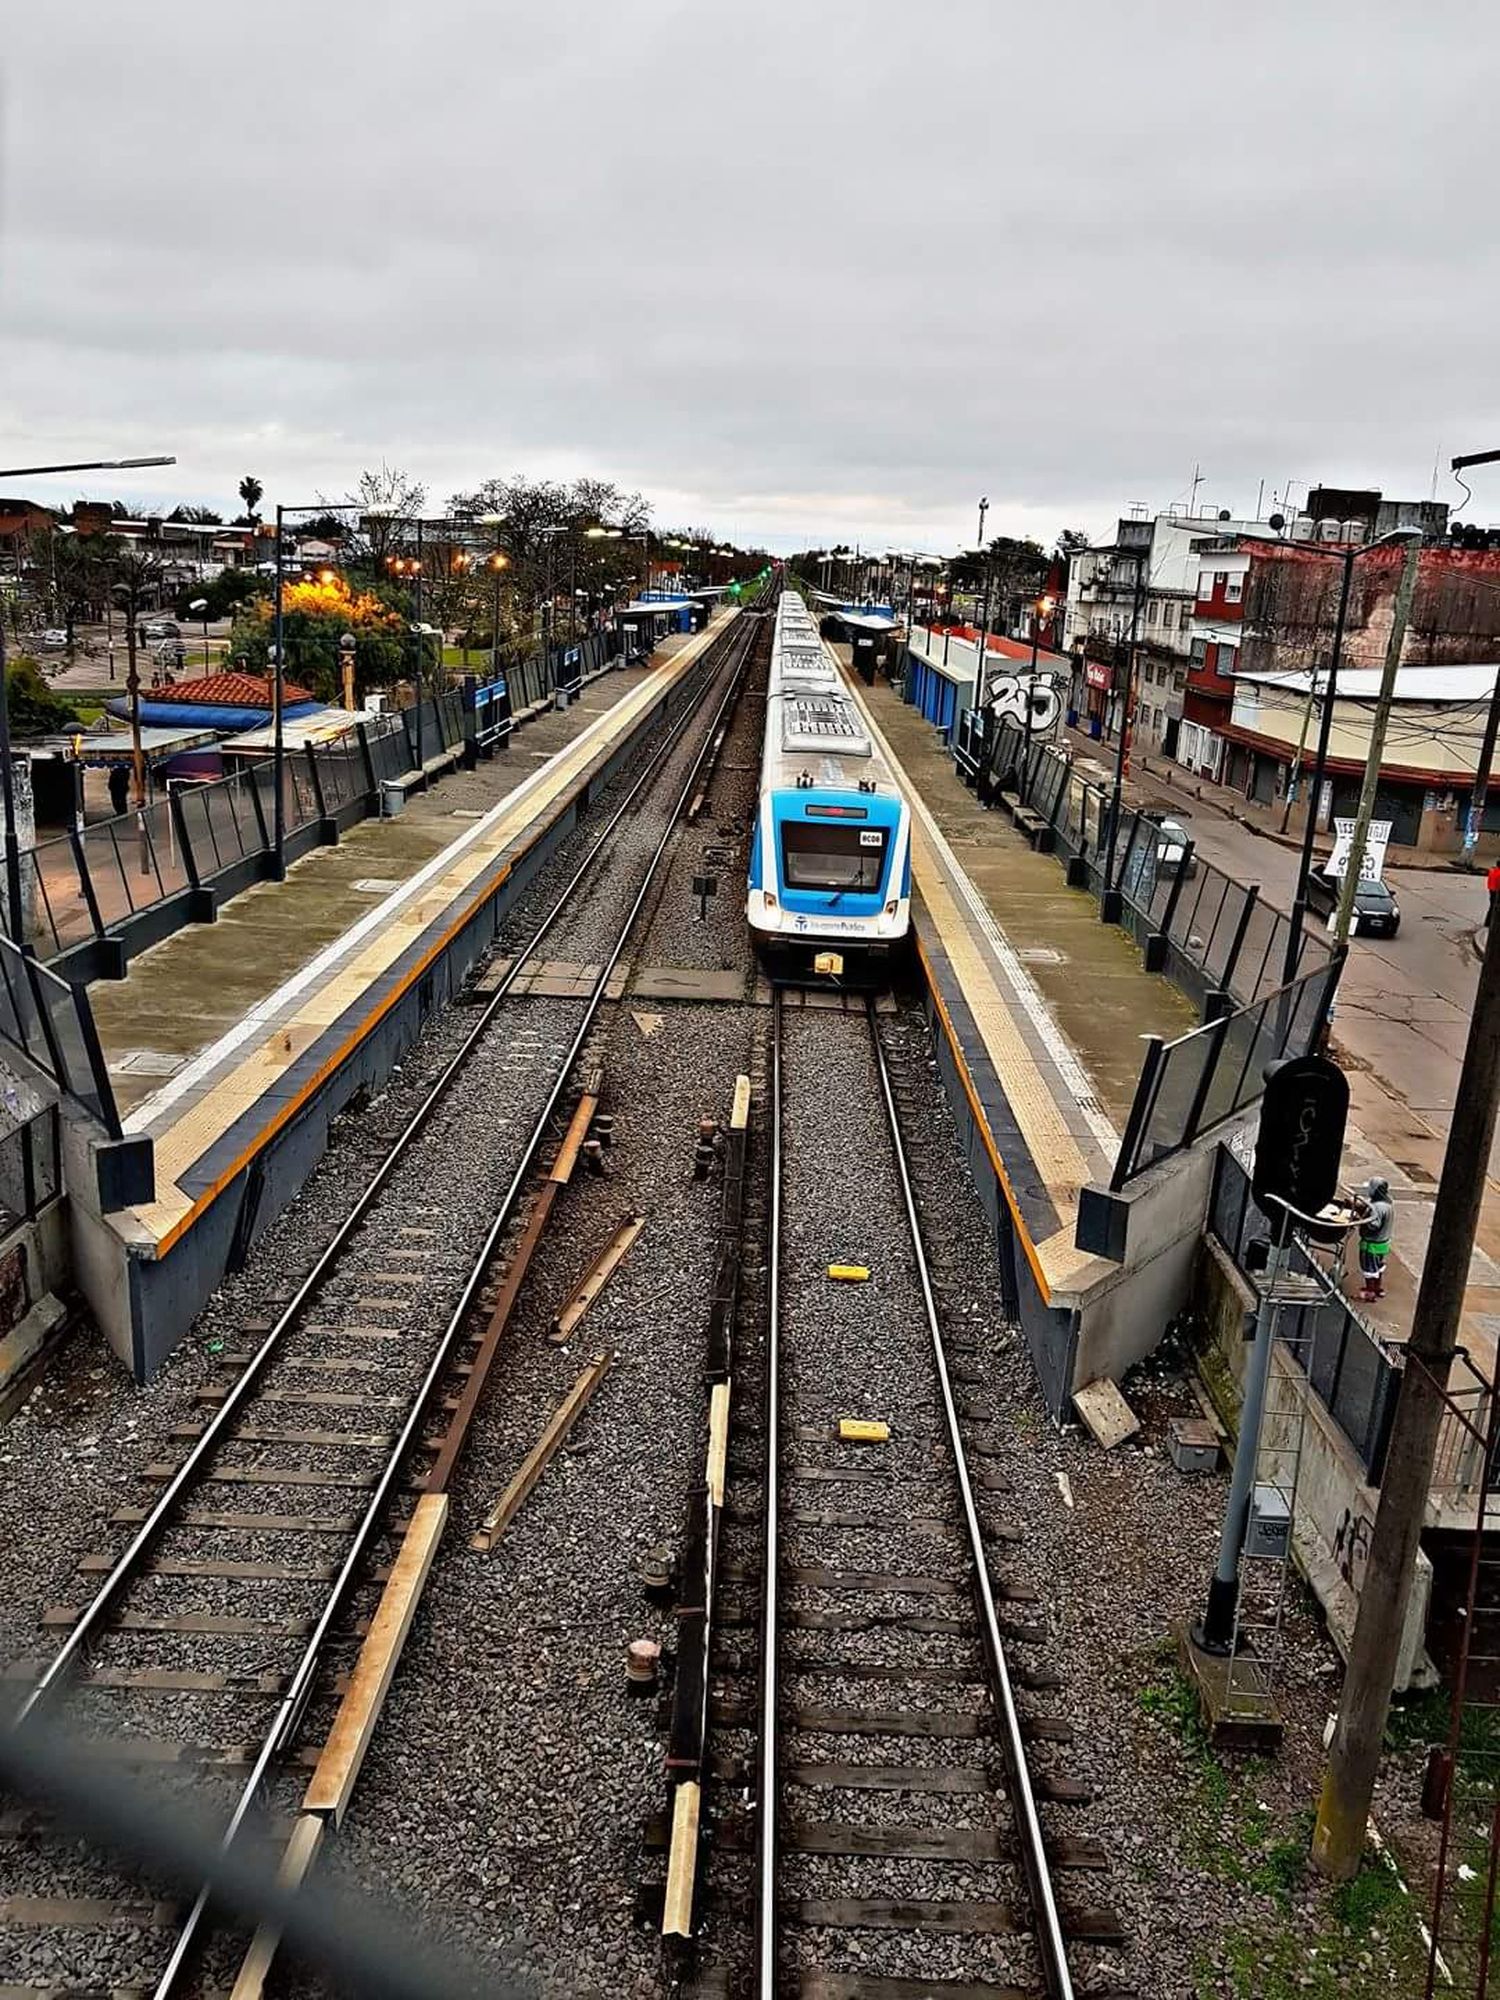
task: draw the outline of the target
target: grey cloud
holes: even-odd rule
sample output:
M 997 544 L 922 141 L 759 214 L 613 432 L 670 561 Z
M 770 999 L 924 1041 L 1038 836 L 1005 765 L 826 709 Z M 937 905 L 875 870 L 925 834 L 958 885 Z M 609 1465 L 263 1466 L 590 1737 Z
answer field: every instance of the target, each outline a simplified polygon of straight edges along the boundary
M 163 0 L 150 10 L 32 8 L 7 23 L 0 216 L 0 429 L 22 455 L 176 449 L 163 492 L 224 502 L 252 467 L 272 498 L 341 490 L 372 460 L 404 464 L 439 497 L 492 471 L 594 470 L 662 497 L 659 511 L 740 533 L 952 544 L 972 532 L 973 495 L 990 493 L 994 528 L 1100 527 L 1132 499 L 1165 505 L 1203 465 L 1206 497 L 1244 508 L 1264 481 L 1324 477 L 1425 492 L 1434 454 L 1500 441 L 1492 330 L 1500 281 L 1491 212 L 1496 160 L 1489 109 L 1500 29 L 1489 7 L 1266 1 L 1255 9 L 1096 0 L 1035 10 L 1010 0 L 688 6 L 677 0 L 264 4 L 250 14 Z

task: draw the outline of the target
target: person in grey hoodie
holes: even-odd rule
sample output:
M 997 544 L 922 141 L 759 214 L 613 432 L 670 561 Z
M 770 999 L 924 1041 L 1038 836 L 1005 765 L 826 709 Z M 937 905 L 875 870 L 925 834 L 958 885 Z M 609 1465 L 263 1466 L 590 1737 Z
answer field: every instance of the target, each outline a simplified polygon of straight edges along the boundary
M 1369 1302 L 1383 1297 L 1385 1261 L 1390 1251 L 1394 1212 L 1387 1180 L 1377 1176 L 1368 1182 L 1366 1193 L 1359 1203 L 1359 1256 L 1362 1279 L 1361 1301 Z

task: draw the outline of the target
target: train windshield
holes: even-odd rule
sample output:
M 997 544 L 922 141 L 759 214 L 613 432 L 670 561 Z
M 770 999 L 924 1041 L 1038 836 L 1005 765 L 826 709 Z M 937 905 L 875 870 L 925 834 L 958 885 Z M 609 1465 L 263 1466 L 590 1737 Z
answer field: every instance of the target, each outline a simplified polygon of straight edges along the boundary
M 782 828 L 783 885 L 790 889 L 878 892 L 883 879 L 887 833 L 886 828 L 786 821 Z

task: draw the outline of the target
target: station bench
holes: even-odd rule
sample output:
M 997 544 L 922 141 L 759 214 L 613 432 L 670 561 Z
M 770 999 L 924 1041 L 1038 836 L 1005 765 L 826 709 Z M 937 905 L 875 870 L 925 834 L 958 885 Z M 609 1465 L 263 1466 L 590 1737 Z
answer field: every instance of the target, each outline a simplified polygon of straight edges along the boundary
M 998 795 L 998 802 L 1011 818 L 1014 824 L 1035 851 L 1042 853 L 1052 853 L 1055 842 L 1055 829 L 1043 816 L 1024 804 L 1014 791 L 1002 790 Z

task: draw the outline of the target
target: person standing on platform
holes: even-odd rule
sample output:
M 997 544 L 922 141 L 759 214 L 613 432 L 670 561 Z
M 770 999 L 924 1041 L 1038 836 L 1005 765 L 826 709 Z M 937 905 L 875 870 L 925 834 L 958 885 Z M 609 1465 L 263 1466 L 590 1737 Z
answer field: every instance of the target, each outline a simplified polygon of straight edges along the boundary
M 1361 1301 L 1370 1302 L 1383 1298 L 1385 1263 L 1390 1251 L 1394 1212 L 1387 1180 L 1376 1176 L 1368 1182 L 1366 1194 L 1358 1203 L 1359 1255 L 1362 1280 Z
M 112 809 L 116 817 L 126 813 L 129 796 L 130 776 L 128 768 L 124 763 L 114 763 L 109 768 L 107 780 Z
M 1487 875 L 1488 907 L 1485 923 L 1487 929 L 1494 923 L 1500 900 L 1500 860 L 1490 867 Z

